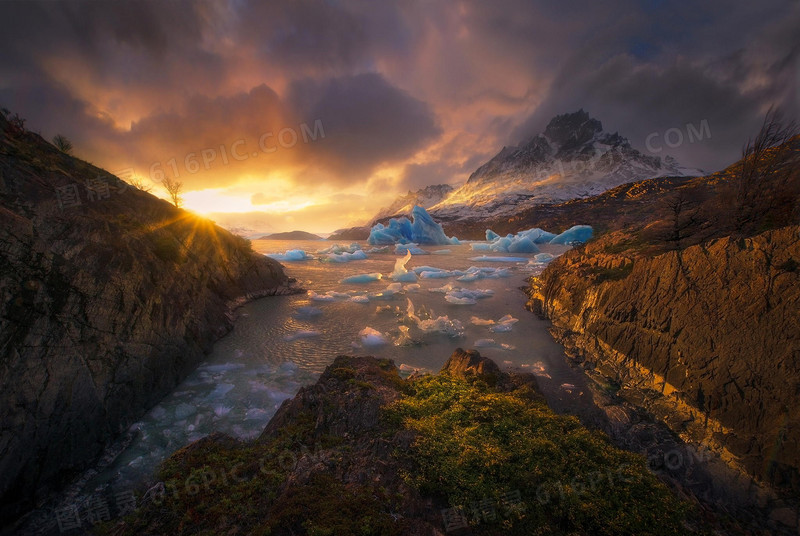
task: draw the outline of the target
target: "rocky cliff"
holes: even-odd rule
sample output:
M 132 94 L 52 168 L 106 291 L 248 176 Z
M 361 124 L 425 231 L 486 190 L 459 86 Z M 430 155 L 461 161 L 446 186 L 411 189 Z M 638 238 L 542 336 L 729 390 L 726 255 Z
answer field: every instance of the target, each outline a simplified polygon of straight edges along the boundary
M 800 489 L 800 340 L 800 226 L 790 226 L 741 239 L 723 238 L 650 257 L 615 253 L 613 236 L 568 253 L 534 282 L 531 307 L 552 320 L 555 334 L 584 366 L 620 383 L 622 396 L 647 409 L 687 440 L 703 443 L 722 455 L 727 461 L 758 480 L 794 490 Z
M 719 174 L 676 183 L 667 188 L 628 187 L 623 200 L 603 195 L 573 206 L 591 221 L 597 214 L 606 232 L 593 241 L 562 256 L 532 282 L 530 308 L 552 320 L 555 335 L 584 367 L 617 383 L 622 397 L 656 416 L 685 439 L 711 448 L 730 464 L 760 482 L 794 494 L 800 487 L 800 372 L 800 228 L 800 142 L 796 139 L 751 155 Z M 608 220 L 609 206 L 621 217 L 616 221 Z
M 39 137 L 0 117 L 0 344 L 0 501 L 4 521 L 18 514 L 91 463 L 110 441 L 168 392 L 199 362 L 212 343 L 232 328 L 231 309 L 246 299 L 291 291 L 280 265 L 251 251 L 249 243 L 204 220 L 134 188 L 105 171 L 63 153 Z

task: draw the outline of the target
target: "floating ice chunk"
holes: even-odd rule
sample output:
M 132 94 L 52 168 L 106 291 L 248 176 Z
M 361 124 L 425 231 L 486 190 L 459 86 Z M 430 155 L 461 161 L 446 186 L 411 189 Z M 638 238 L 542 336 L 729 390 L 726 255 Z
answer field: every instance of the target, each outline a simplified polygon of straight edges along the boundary
M 400 325 L 398 328 L 401 334 L 394 340 L 393 344 L 396 346 L 407 346 L 417 343 L 410 337 L 410 329 L 408 326 Z
M 365 283 L 375 281 L 382 279 L 382 274 L 375 272 L 377 273 L 373 273 L 361 274 L 347 277 L 340 280 L 341 284 Z
M 350 299 L 351 302 L 358 303 L 369 303 L 369 297 L 365 295 L 359 295 L 355 296 L 352 296 Z
M 556 244 L 571 245 L 579 243 L 584 243 L 592 237 L 593 233 L 592 227 L 588 225 L 576 225 L 558 235 L 551 240 L 549 244 Z
M 447 272 L 444 269 L 430 266 L 423 265 L 418 267 L 413 268 L 413 271 L 418 275 L 424 272 Z
M 417 283 L 414 283 L 406 285 L 405 290 L 408 291 L 416 291 L 420 289 L 421 287 L 422 286 Z
M 335 301 L 336 298 L 334 296 L 326 294 L 319 294 L 314 291 L 308 291 L 308 295 L 310 300 L 314 301 L 325 302 L 330 302 Z
M 448 335 L 450 337 L 460 337 L 464 335 L 464 328 L 462 323 L 456 319 L 451 319 L 447 316 L 436 316 L 432 311 L 428 311 L 423 308 L 419 315 L 416 314 L 415 308 L 411 299 L 407 299 L 407 318 L 416 325 L 416 327 L 424 333 L 440 333 Z
M 450 294 L 445 295 L 445 300 L 450 303 L 458 305 L 473 305 L 477 303 L 476 299 L 469 297 L 462 297 Z
M 435 271 L 437 272 L 429 271 L 424 271 L 419 274 L 420 279 L 441 279 L 453 277 L 457 274 L 456 273 L 444 270 L 440 271 Z
M 196 407 L 186 403 L 182 402 L 176 406 L 174 411 L 176 420 L 182 420 L 192 415 L 197 411 Z
M 378 346 L 385 345 L 387 341 L 384 335 L 380 332 L 370 327 L 366 327 L 358 333 L 361 339 L 361 344 L 365 346 Z
M 491 251 L 491 244 L 486 243 L 482 242 L 472 242 L 474 243 L 470 243 L 470 249 L 474 251 Z
M 281 261 L 299 261 L 312 260 L 316 257 L 309 255 L 303 250 L 296 249 L 294 250 L 289 250 L 284 253 L 279 253 L 267 254 L 267 256 L 276 260 Z
M 370 293 L 369 295 L 371 298 L 382 299 L 392 299 L 394 296 L 396 294 L 402 290 L 402 284 L 398 282 L 390 285 L 383 291 Z
M 361 246 L 357 243 L 351 243 L 350 245 L 346 246 L 338 244 L 335 244 L 327 248 L 316 251 L 317 254 L 331 254 L 354 253 L 361 250 Z
M 488 338 L 486 339 L 479 339 L 474 342 L 474 347 L 479 348 L 492 348 L 506 350 L 515 350 L 515 346 L 503 343 L 499 344 L 493 339 Z
M 235 387 L 233 384 L 225 383 L 221 383 L 216 385 L 212 392 L 208 396 L 208 398 L 222 398 L 230 391 Z
M 521 237 L 513 240 L 507 247 L 507 251 L 511 253 L 537 253 L 540 251 L 536 244 L 528 237 Z
M 546 263 L 552 261 L 555 257 L 555 256 L 549 253 L 540 253 L 536 255 L 535 254 L 534 259 L 535 261 L 541 263 Z
M 367 250 L 367 253 L 378 254 L 385 254 L 389 253 L 390 250 L 389 246 L 384 246 L 382 247 L 374 247 Z
M 296 332 L 288 335 L 284 337 L 284 341 L 291 341 L 308 338 L 317 337 L 321 335 L 321 332 L 312 330 L 300 330 Z
M 469 258 L 469 260 L 473 261 L 482 262 L 524 262 L 528 261 L 528 258 L 521 257 L 491 256 L 482 255 L 482 256 Z
M 218 404 L 213 407 L 213 409 L 214 415 L 219 418 L 225 416 L 230 412 L 232 408 L 224 405 Z
M 448 249 L 439 249 L 441 250 L 436 250 L 432 252 L 435 255 L 448 255 L 452 253 L 452 250 Z
M 447 293 L 451 291 L 455 288 L 453 284 L 452 283 L 448 283 L 448 284 L 441 287 L 428 289 L 429 292 L 433 292 L 446 294 Z
M 325 262 L 335 262 L 340 263 L 367 259 L 367 255 L 364 251 L 359 249 L 351 253 L 346 251 L 341 253 L 329 253 L 325 256 L 320 258 L 319 260 Z
M 495 240 L 500 238 L 500 236 L 496 233 L 490 229 L 487 229 L 485 233 L 486 239 L 487 242 L 491 242 Z
M 495 324 L 496 323 L 494 320 L 490 319 L 482 319 L 476 316 L 472 316 L 470 320 L 470 321 L 473 325 L 486 326 L 491 326 Z
M 399 244 L 395 246 L 395 254 L 401 255 L 409 252 L 415 255 L 427 255 L 428 252 L 416 246 L 416 244 L 410 243 L 412 244 Z
M 394 281 L 413 282 L 417 282 L 417 275 L 414 271 L 409 272 L 405 266 L 410 260 L 412 256 L 412 252 L 408 251 L 403 259 L 397 259 L 395 263 L 394 269 L 390 276 Z
M 320 315 L 323 313 L 321 309 L 311 306 L 301 306 L 296 309 L 292 316 L 297 319 L 303 319 L 315 317 Z

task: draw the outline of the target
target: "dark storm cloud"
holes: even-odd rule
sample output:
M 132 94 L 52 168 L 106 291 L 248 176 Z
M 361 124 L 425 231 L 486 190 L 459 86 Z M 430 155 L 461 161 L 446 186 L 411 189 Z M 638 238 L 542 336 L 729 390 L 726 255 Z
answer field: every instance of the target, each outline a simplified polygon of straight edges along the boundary
M 412 155 L 441 133 L 435 118 L 427 104 L 394 87 L 378 74 L 369 73 L 332 79 L 322 83 L 303 81 L 296 83 L 292 88 L 295 107 L 300 110 L 303 116 L 313 121 L 319 119 L 325 127 L 327 136 L 323 151 L 317 154 L 320 162 L 335 169 L 342 175 L 364 176 L 367 172 L 379 164 L 396 162 Z
M 800 106 L 800 6 L 788 0 L 764 0 L 754 4 L 716 0 L 690 5 L 675 0 L 543 1 L 519 0 L 439 2 L 310 1 L 134 1 L 0 2 L 0 16 L 6 23 L 0 37 L 0 103 L 28 118 L 30 126 L 48 137 L 58 132 L 73 138 L 78 153 L 109 167 L 146 166 L 244 138 L 250 151 L 263 133 L 322 121 L 325 139 L 192 175 L 191 187 L 225 186 L 245 177 L 279 172 L 302 189 L 315 180 L 335 188 L 366 185 L 406 191 L 434 182 L 460 181 L 501 147 L 539 132 L 553 115 L 584 108 L 643 150 L 648 135 L 707 121 L 712 137 L 666 150 L 692 165 L 712 170 L 731 161 L 772 102 L 794 115 Z M 373 176 L 384 166 L 393 166 L 395 175 Z

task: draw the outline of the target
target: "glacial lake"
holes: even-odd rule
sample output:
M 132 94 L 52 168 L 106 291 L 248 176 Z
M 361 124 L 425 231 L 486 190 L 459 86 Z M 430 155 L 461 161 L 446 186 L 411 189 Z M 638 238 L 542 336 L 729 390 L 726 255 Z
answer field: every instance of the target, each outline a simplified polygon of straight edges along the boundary
M 210 356 L 173 391 L 131 428 L 134 438 L 111 464 L 86 483 L 82 495 L 110 485 L 115 491 L 138 489 L 151 480 L 159 464 L 174 451 L 215 431 L 243 439 L 256 438 L 283 401 L 292 397 L 304 385 L 311 384 L 337 355 L 371 355 L 392 359 L 404 374 L 438 371 L 456 348 L 475 348 L 505 369 L 534 372 L 549 403 L 556 411 L 577 414 L 594 404 L 584 374 L 566 364 L 562 347 L 549 336 L 547 323 L 524 309 L 526 279 L 544 268 L 545 263 L 535 261 L 535 255 L 472 251 L 469 244 L 422 247 L 432 254 L 411 256 L 405 267 L 410 272 L 425 266 L 435 269 L 414 281 L 395 283 L 390 276 L 402 255 L 395 254 L 393 245 L 388 251 L 366 253 L 367 259 L 333 263 L 323 250 L 335 244 L 327 241 L 301 242 L 255 240 L 252 248 L 263 255 L 301 249 L 316 259 L 282 262 L 287 272 L 309 293 L 260 299 L 239 308 L 233 332 L 217 342 Z M 381 279 L 364 283 L 341 283 L 347 277 L 380 273 Z M 567 246 L 541 245 L 542 252 L 557 256 L 567 250 Z M 484 256 L 512 258 L 511 262 L 474 258 Z M 363 252 L 373 247 L 359 241 Z

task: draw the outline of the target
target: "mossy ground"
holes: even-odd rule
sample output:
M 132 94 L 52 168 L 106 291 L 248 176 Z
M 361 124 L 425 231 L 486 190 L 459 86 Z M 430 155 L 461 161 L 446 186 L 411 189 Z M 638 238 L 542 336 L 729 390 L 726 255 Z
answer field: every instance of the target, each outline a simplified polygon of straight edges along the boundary
M 411 459 L 419 470 L 406 476 L 423 494 L 441 498 L 453 507 L 462 509 L 474 532 L 482 533 L 527 534 L 679 535 L 687 532 L 683 523 L 688 508 L 647 470 L 644 457 L 616 449 L 603 434 L 589 431 L 573 417 L 555 415 L 528 387 L 505 393 L 499 392 L 480 379 L 463 379 L 441 375 L 422 378 L 414 383 L 415 393 L 400 400 L 388 409 L 388 417 L 418 433 L 411 452 L 397 454 Z
M 687 533 L 683 523 L 688 508 L 647 471 L 643 457 L 615 449 L 603 434 L 589 431 L 573 417 L 555 415 L 530 386 L 504 393 L 484 378 L 458 378 L 444 374 L 403 382 L 403 397 L 383 409 L 381 435 L 385 438 L 411 429 L 416 437 L 409 449 L 396 448 L 391 460 L 369 460 L 377 465 L 391 463 L 401 468 L 404 480 L 433 502 L 426 519 L 444 529 L 440 508 L 458 508 L 474 534 L 541 534 L 674 535 Z M 114 534 L 227 534 L 390 535 L 403 533 L 404 496 L 377 485 L 343 484 L 330 469 L 316 471 L 300 484 L 289 478 L 299 458 L 309 454 L 308 444 L 324 451 L 325 465 L 331 469 L 350 453 L 350 445 L 343 438 L 314 436 L 315 417 L 303 414 L 271 440 L 242 443 L 231 440 L 211 441 L 179 450 L 163 464 L 158 476 L 166 485 L 166 493 L 160 501 L 151 502 L 126 519 L 124 530 Z M 353 371 L 341 368 L 332 371 L 346 383 L 354 378 Z

